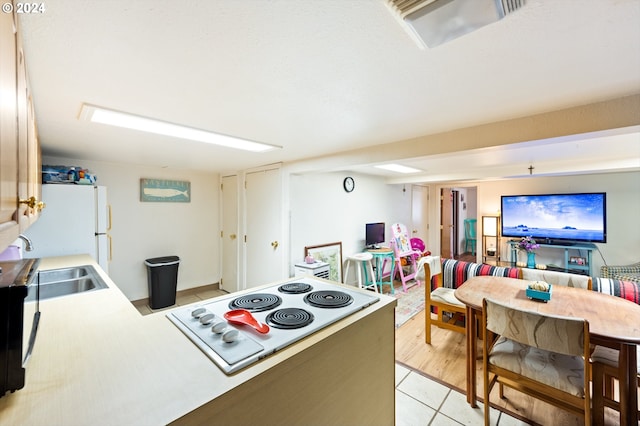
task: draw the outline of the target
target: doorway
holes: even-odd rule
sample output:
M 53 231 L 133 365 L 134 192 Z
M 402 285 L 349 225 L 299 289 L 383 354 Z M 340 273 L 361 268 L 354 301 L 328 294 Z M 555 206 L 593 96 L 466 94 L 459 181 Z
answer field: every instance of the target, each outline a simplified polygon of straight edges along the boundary
M 440 239 L 441 243 L 440 252 L 442 258 L 453 258 L 454 254 L 454 209 L 454 192 L 452 188 L 441 188 L 441 203 L 440 207 L 441 219 L 441 237 Z
M 465 245 L 465 236 L 463 227 L 461 226 L 466 218 L 476 218 L 477 214 L 477 187 L 452 187 L 450 188 L 441 188 L 441 204 L 440 208 L 441 218 L 441 230 L 440 249 L 441 257 L 475 262 L 476 258 L 471 252 L 466 253 L 464 249 Z

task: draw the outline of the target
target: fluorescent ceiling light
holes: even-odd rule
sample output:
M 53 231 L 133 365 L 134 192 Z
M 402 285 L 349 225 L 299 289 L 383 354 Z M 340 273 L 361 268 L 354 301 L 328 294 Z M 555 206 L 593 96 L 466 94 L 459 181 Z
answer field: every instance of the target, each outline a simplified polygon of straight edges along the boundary
M 87 104 L 83 104 L 79 118 L 91 122 L 104 124 L 173 137 L 218 145 L 227 147 L 255 152 L 264 152 L 282 147 L 252 141 L 222 134 L 167 122 L 99 107 Z
M 374 166 L 378 168 L 405 174 L 421 172 L 422 170 L 396 164 L 388 164 L 384 165 L 380 165 Z

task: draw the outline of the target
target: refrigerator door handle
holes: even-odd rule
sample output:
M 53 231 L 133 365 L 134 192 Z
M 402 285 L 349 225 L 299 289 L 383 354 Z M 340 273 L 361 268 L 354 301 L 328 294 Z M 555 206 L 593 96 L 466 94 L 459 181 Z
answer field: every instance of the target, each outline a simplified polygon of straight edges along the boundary
M 107 206 L 108 217 L 107 222 L 107 231 L 111 231 L 112 227 L 112 207 L 110 204 L 108 205 Z

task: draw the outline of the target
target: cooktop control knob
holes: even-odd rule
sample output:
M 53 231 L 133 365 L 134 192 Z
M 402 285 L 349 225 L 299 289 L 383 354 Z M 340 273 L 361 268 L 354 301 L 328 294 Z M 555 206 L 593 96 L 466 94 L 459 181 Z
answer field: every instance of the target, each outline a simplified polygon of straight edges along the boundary
M 197 318 L 198 318 L 205 314 L 208 311 L 204 308 L 200 307 L 195 309 L 191 312 L 192 317 Z
M 216 334 L 218 334 L 222 333 L 226 330 L 227 326 L 226 322 L 222 321 L 217 321 L 219 322 L 214 322 L 211 328 L 212 332 Z
M 213 321 L 215 319 L 215 315 L 211 313 L 206 313 L 199 318 L 200 323 L 203 325 L 210 325 Z
M 231 343 L 236 341 L 238 340 L 240 335 L 238 331 L 234 329 L 230 329 L 222 334 L 222 340 L 227 343 Z

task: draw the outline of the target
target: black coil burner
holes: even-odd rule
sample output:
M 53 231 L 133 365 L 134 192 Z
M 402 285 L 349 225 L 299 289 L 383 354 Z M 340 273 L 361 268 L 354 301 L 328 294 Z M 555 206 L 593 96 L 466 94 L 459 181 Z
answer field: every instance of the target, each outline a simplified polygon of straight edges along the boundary
M 272 309 L 278 306 L 282 303 L 282 299 L 278 295 L 265 293 L 258 293 L 254 294 L 249 294 L 236 298 L 229 303 L 229 309 L 245 309 L 251 312 L 259 312 Z
M 313 314 L 303 309 L 295 308 L 284 308 L 272 312 L 266 317 L 266 321 L 269 326 L 280 329 L 294 329 L 301 328 L 313 322 L 314 318 Z
M 307 294 L 304 298 L 305 302 L 312 306 L 320 308 L 339 308 L 347 306 L 353 303 L 353 297 L 347 293 L 331 290 L 327 290 L 325 291 L 318 291 Z
M 310 284 L 304 283 L 295 282 L 289 283 L 283 285 L 278 288 L 279 291 L 286 294 L 299 294 L 306 293 L 312 290 L 314 288 Z

